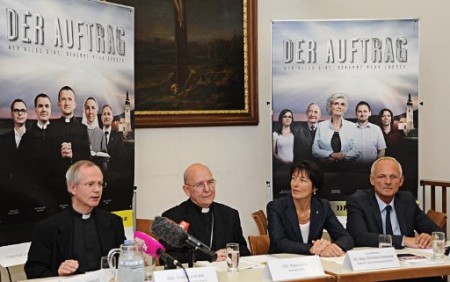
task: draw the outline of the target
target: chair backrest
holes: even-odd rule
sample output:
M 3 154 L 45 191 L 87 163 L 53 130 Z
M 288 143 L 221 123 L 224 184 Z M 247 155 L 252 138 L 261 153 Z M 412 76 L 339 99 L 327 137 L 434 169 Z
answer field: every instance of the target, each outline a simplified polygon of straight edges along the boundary
M 427 216 L 443 230 L 446 231 L 447 215 L 446 213 L 439 212 L 431 209 L 427 211 Z
M 268 254 L 270 244 L 270 240 L 268 235 L 264 234 L 265 235 L 253 235 L 255 236 L 249 235 L 248 238 L 249 243 L 250 247 L 250 250 L 252 255 L 257 255 Z
M 267 224 L 268 226 L 267 219 L 267 218 L 263 210 L 259 210 L 257 211 L 252 213 L 252 216 L 256 223 L 259 231 L 260 233 L 260 235 L 266 235 L 268 234 L 267 229 Z
M 153 220 L 149 219 L 136 219 L 136 231 L 140 231 L 145 233 L 149 235 L 158 240 L 159 239 L 158 236 L 157 236 L 151 232 L 151 231 Z

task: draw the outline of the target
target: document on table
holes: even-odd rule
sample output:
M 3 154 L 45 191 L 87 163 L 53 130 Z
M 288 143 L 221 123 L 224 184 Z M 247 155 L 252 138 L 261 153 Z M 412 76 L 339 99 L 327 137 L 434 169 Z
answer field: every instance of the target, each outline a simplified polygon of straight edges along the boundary
M 277 259 L 276 257 L 269 255 L 259 255 L 257 256 L 252 256 L 240 257 L 239 264 L 239 270 L 254 268 L 262 268 L 266 266 L 267 261 L 273 259 Z M 197 266 L 212 266 L 216 267 L 216 270 L 220 272 L 225 271 L 228 269 L 226 261 L 217 262 L 199 261 L 194 264 Z

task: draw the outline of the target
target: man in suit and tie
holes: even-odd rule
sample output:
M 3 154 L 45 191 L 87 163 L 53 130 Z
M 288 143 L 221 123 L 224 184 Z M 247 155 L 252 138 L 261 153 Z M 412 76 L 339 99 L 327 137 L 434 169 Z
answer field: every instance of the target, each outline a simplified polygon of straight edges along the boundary
M 108 171 L 118 171 L 123 169 L 124 158 L 124 154 L 123 135 L 112 128 L 112 123 L 114 118 L 111 105 L 104 105 L 102 109 L 101 119 L 103 126 L 103 130 L 106 138 L 108 154 L 111 156 L 108 165 Z
M 402 167 L 398 161 L 391 157 L 383 157 L 374 161 L 371 168 L 370 182 L 374 187 L 374 189 L 364 190 L 358 190 L 347 199 L 347 228 L 354 240 L 356 246 L 361 246 L 378 247 L 378 238 L 379 234 L 391 234 L 393 238 L 393 246 L 396 248 L 408 247 L 413 248 L 430 248 L 432 243 L 432 238 L 430 234 L 435 231 L 442 231 L 419 207 L 414 196 L 409 191 L 398 191 L 403 183 Z
M 170 219 L 177 223 L 183 221 L 189 225 L 187 232 L 207 245 L 211 250 L 216 252 L 217 256 L 217 261 L 222 261 L 226 260 L 225 245 L 231 242 L 238 243 L 241 256 L 251 255 L 243 235 L 238 211 L 232 208 L 214 201 L 215 197 L 216 181 L 208 167 L 200 163 L 196 163 L 191 165 L 185 170 L 183 190 L 189 199 L 174 207 L 164 212 L 162 216 Z M 181 248 L 174 248 L 162 242 L 166 247 L 166 251 L 183 263 L 188 262 L 190 258 L 189 252 L 189 248 L 185 247 Z M 199 252 L 195 252 L 196 260 L 207 260 L 210 258 Z
M 295 129 L 294 136 L 294 144 L 293 148 L 294 152 L 294 164 L 302 160 L 312 160 L 312 145 L 314 141 L 315 133 L 321 116 L 321 112 L 319 107 L 316 103 L 312 103 L 308 105 L 306 112 L 307 119 L 307 123 L 302 123 Z

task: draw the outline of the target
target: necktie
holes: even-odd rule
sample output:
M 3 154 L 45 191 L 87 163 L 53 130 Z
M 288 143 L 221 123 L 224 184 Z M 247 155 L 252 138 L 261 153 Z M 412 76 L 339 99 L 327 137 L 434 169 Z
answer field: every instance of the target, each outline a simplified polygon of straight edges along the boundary
M 310 127 L 310 134 L 313 140 L 314 140 L 315 134 L 315 127 L 316 126 L 312 125 Z
M 386 225 L 385 229 L 387 234 L 393 235 L 393 232 L 391 223 L 390 214 L 392 207 L 393 206 L 387 205 L 385 209 L 386 211 L 386 219 L 385 221 Z
M 105 136 L 107 145 L 109 142 L 109 137 L 108 139 L 109 132 L 107 131 L 105 131 Z

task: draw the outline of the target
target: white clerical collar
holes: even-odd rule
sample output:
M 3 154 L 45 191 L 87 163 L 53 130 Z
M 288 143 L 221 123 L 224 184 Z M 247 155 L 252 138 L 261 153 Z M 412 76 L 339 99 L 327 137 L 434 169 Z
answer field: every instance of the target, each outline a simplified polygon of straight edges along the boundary
M 85 220 L 90 218 L 91 217 L 91 213 L 87 214 L 82 214 L 82 219 Z
M 50 123 L 48 120 L 43 126 L 40 122 L 37 122 L 37 124 L 38 128 L 43 129 L 45 130 Z
M 202 208 L 201 212 L 204 213 L 208 213 L 210 209 L 211 208 Z

